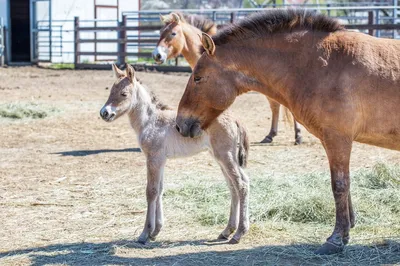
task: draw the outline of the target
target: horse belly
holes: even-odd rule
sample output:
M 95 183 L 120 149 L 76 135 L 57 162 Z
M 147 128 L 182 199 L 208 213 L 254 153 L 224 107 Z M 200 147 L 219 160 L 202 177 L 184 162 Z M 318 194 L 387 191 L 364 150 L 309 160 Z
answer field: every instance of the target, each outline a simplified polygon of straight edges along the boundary
M 363 134 L 359 134 L 355 140 L 355 141 L 376 146 L 394 150 L 399 150 L 400 152 L 400 128 L 396 127 L 398 128 L 393 128 L 388 131 L 389 132 L 383 133 L 378 133 L 378 132 L 366 134 L 364 132 Z
M 207 134 L 197 138 L 185 138 L 181 136 L 178 132 L 173 132 L 167 140 L 165 144 L 167 158 L 172 158 L 187 157 L 192 156 L 208 149 L 209 147 L 209 142 Z

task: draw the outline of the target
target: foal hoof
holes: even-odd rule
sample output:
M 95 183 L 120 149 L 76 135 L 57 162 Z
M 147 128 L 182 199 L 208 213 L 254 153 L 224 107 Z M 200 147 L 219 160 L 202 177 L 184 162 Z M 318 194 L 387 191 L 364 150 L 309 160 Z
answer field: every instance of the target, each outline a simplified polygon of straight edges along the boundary
M 343 239 L 342 240 L 344 245 L 347 245 L 349 243 L 350 237 L 351 236 L 346 236 L 348 237 L 343 237 Z
M 137 241 L 138 243 L 143 244 L 143 245 L 147 243 L 148 239 L 139 237 L 139 239 Z
M 297 137 L 295 140 L 294 146 L 295 145 L 300 145 L 302 142 L 302 137 Z
M 315 254 L 320 255 L 330 255 L 342 252 L 344 248 L 344 244 L 339 245 L 326 241 L 321 247 L 315 251 Z
M 227 237 L 222 234 L 220 234 L 217 239 L 220 240 L 228 240 L 228 237 Z
M 272 143 L 273 139 L 272 137 L 268 136 L 267 136 L 259 143 Z
M 234 239 L 236 238 L 231 238 L 228 243 L 231 244 L 237 244 L 241 241 Z

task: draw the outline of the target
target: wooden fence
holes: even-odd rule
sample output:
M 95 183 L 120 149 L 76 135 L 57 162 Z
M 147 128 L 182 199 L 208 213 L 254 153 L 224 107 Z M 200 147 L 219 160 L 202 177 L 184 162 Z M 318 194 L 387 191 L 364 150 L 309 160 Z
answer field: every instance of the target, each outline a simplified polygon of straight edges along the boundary
M 78 16 L 74 18 L 74 64 L 76 69 L 93 68 L 109 68 L 108 65 L 101 64 L 97 65 L 81 63 L 80 56 L 111 56 L 119 58 L 117 61 L 119 65 L 127 64 L 127 56 L 151 58 L 151 52 L 141 52 L 140 49 L 136 52 L 128 52 L 128 43 L 145 44 L 153 45 L 155 48 L 158 38 L 141 38 L 139 33 L 137 38 L 127 38 L 127 31 L 134 31 L 140 32 L 147 31 L 156 31 L 160 29 L 161 25 L 128 26 L 126 16 L 123 16 L 122 21 L 118 23 L 118 26 L 111 27 L 107 26 L 81 27 Z M 374 12 L 370 11 L 368 14 L 368 24 L 346 25 L 345 27 L 349 29 L 368 30 L 369 35 L 374 35 L 374 30 L 400 30 L 400 24 L 374 24 Z M 85 43 L 114 43 L 118 44 L 118 48 L 116 52 L 80 51 L 80 45 Z M 111 32 L 117 32 L 118 37 L 113 39 L 98 39 L 94 38 L 90 39 L 84 39 L 80 38 L 80 33 L 85 32 Z M 148 66 L 144 64 L 138 67 L 148 68 L 163 71 L 179 72 L 184 71 L 190 72 L 190 67 L 168 66 Z M 231 12 L 231 23 L 235 20 L 236 16 L 235 12 Z

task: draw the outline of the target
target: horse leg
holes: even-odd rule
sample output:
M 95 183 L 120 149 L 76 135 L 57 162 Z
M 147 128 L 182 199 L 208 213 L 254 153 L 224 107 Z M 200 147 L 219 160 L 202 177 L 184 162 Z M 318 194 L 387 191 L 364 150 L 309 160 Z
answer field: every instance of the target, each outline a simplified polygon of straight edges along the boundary
M 154 241 L 159 233 L 163 225 L 163 207 L 162 200 L 164 185 L 164 166 L 163 164 L 160 175 L 159 190 L 159 194 L 156 201 L 156 216 L 155 227 L 154 231 L 150 234 L 150 239 Z
M 295 133 L 295 145 L 298 145 L 302 143 L 302 141 L 301 130 L 298 122 L 296 121 L 294 115 L 293 117 Z
M 147 210 L 146 219 L 143 231 L 139 237 L 138 242 L 144 244 L 147 242 L 151 234 L 155 231 L 156 217 L 157 201 L 160 195 L 160 186 L 162 174 L 162 170 L 165 163 L 166 158 L 161 158 L 148 156 L 147 161 L 147 186 L 146 190 L 147 206 L 148 206 Z M 161 212 L 162 215 L 162 209 Z
M 349 137 L 336 134 L 335 132 L 330 132 L 326 134 L 322 141 L 328 157 L 331 173 L 331 181 L 332 189 L 335 201 L 336 213 L 336 221 L 333 233 L 321 247 L 316 252 L 317 254 L 324 255 L 328 255 L 340 252 L 343 250 L 345 244 L 347 244 L 349 240 L 349 233 L 351 225 L 351 213 L 353 212 L 352 207 L 349 201 L 350 178 L 349 175 L 349 164 L 352 145 L 352 141 Z
M 277 135 L 278 127 L 279 116 L 280 108 L 280 104 L 277 102 L 267 97 L 267 98 L 269 102 L 272 114 L 272 119 L 271 128 L 269 134 L 260 142 L 263 143 L 270 143 L 272 142 L 274 137 Z
M 218 239 L 220 239 L 227 240 L 230 236 L 233 233 L 237 230 L 239 221 L 239 204 L 240 204 L 238 195 L 236 189 L 235 189 L 229 176 L 224 169 L 222 165 L 221 164 L 221 169 L 223 173 L 230 191 L 231 197 L 231 202 L 230 213 L 228 223 L 226 227 L 218 237 Z

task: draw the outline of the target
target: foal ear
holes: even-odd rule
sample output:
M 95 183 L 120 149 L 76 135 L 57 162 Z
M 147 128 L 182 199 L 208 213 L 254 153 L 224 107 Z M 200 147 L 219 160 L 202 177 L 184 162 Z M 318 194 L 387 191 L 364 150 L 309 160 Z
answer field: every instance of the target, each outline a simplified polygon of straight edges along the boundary
M 122 71 L 113 63 L 112 66 L 113 71 L 116 78 L 120 78 L 124 76 L 124 72 Z
M 180 23 L 180 19 L 179 15 L 175 13 L 171 13 L 172 22 L 174 22 L 178 24 Z
M 205 50 L 209 55 L 213 56 L 215 53 L 215 45 L 211 37 L 207 34 L 203 32 L 202 35 L 202 40 L 201 38 L 202 44 Z
M 130 64 L 126 64 L 126 75 L 132 84 L 133 82 L 134 84 L 135 78 L 135 72 L 133 68 Z

